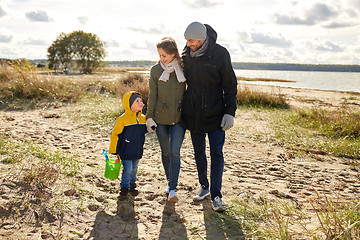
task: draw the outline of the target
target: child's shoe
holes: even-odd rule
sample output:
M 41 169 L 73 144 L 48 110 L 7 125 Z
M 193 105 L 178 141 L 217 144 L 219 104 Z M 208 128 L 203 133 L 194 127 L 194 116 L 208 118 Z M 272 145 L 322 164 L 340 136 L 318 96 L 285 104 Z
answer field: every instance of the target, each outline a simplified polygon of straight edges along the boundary
M 170 188 L 168 184 L 164 190 L 164 192 L 168 194 L 170 192 Z
M 130 183 L 130 194 L 134 195 L 134 196 L 138 195 L 138 190 L 135 188 L 137 187 L 136 183 Z
M 168 201 L 173 202 L 178 202 L 179 198 L 176 193 L 175 190 L 171 190 L 168 197 Z
M 122 189 L 121 187 L 120 195 L 119 193 L 118 200 L 122 201 L 126 199 L 127 199 L 129 190 L 128 189 L 123 187 Z

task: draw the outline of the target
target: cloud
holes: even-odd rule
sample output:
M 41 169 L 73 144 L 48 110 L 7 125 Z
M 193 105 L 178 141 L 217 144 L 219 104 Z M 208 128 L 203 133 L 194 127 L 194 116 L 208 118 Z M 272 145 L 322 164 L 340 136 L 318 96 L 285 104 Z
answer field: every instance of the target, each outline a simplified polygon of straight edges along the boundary
M 345 48 L 329 40 L 319 41 L 319 39 L 314 39 L 311 43 L 309 40 L 306 44 L 306 45 L 308 48 L 323 52 L 343 52 Z
M 83 24 L 87 24 L 87 23 L 89 19 L 85 16 L 80 16 L 77 18 L 80 23 Z
M 15 49 L 4 47 L 6 48 L 0 48 L 0 54 L 2 58 L 7 58 L 12 59 L 19 58 L 20 56 L 15 50 Z
M 191 1 L 187 0 L 188 1 L 184 1 L 185 5 L 189 7 L 190 8 L 205 8 L 214 7 L 219 5 L 223 5 L 223 2 L 219 1 L 203 0 L 195 0 Z
M 36 22 L 51 22 L 52 20 L 47 14 L 45 11 L 39 10 L 38 11 L 34 11 L 28 12 L 25 14 L 27 18 L 31 21 Z
M 344 50 L 341 46 L 337 45 L 334 43 L 328 40 L 326 41 L 320 45 L 319 44 L 316 48 L 316 50 L 322 51 L 335 52 L 342 52 Z
M 349 0 L 350 5 L 351 5 L 356 9 L 360 9 L 360 1 L 358 0 Z
M 292 46 L 292 42 L 291 41 L 286 39 L 280 34 L 277 36 L 273 36 L 273 35 L 269 33 L 263 34 L 265 33 L 255 32 L 251 32 L 250 34 L 245 32 L 240 32 L 239 35 L 240 40 L 244 42 L 251 43 L 257 43 L 267 45 L 280 47 L 284 47 L 284 48 Z
M 344 28 L 357 26 L 360 24 L 348 22 L 347 23 L 345 22 L 331 22 L 333 23 L 324 24 L 323 27 L 326 28 L 333 29 L 340 28 Z
M 312 8 L 306 9 L 304 10 L 302 16 L 298 16 L 290 14 L 288 15 L 275 14 L 274 17 L 275 17 L 275 21 L 277 24 L 286 25 L 310 25 L 308 26 L 314 25 L 320 22 L 326 21 L 330 19 L 339 15 L 339 11 L 335 9 L 332 8 L 324 3 L 316 3 L 316 4 L 311 7 Z
M 5 35 L 1 35 L 0 33 L 0 42 L 8 43 L 11 42 L 11 41 L 13 37 L 14 36 Z
M 129 27 L 126 29 L 133 31 L 147 34 L 151 33 L 149 34 L 162 34 L 162 31 L 163 27 L 161 27 L 155 28 L 157 27 L 145 28 Z
M 106 48 L 107 47 L 120 47 L 120 46 L 119 42 L 118 42 L 114 40 L 108 40 L 110 41 L 105 41 Z
M 0 7 L 0 17 L 2 17 L 6 15 L 7 13 L 3 10 L 1 6 Z
M 29 40 L 25 40 L 23 43 L 26 45 L 38 45 L 40 46 L 45 45 L 49 45 L 46 43 L 47 42 L 41 39 L 27 39 Z
M 135 42 L 131 44 L 130 43 L 130 48 L 133 49 L 138 49 L 149 50 L 154 49 L 156 48 L 154 44 L 147 41 L 143 42 Z

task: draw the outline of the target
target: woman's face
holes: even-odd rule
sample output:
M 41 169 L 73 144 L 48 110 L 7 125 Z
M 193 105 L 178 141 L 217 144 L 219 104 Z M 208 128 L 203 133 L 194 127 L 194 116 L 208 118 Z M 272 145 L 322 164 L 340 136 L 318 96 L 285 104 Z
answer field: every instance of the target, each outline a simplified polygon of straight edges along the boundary
M 160 58 L 160 61 L 165 65 L 173 61 L 175 57 L 175 53 L 173 54 L 169 54 L 165 52 L 162 48 L 158 48 L 157 50 Z

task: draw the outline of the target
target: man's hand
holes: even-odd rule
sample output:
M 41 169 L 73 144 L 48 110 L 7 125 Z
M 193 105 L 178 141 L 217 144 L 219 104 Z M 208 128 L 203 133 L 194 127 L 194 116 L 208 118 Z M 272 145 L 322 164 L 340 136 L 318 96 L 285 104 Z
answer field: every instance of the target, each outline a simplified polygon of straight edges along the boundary
M 153 130 L 154 132 L 157 126 L 156 122 L 151 118 L 148 118 L 146 121 L 146 126 L 149 133 L 153 132 Z
M 224 114 L 223 118 L 222 119 L 221 125 L 220 125 L 224 131 L 228 130 L 229 129 L 232 127 L 233 127 L 234 123 L 234 118 L 233 116 L 228 114 Z

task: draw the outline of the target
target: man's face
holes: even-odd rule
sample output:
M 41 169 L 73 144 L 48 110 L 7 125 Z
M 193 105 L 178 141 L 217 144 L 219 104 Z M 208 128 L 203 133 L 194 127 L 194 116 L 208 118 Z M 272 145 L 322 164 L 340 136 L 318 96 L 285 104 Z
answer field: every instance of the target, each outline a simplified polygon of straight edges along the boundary
M 206 40 L 196 40 L 185 38 L 187 42 L 187 46 L 190 47 L 191 50 L 194 51 L 195 51 L 200 48 L 205 41 Z

